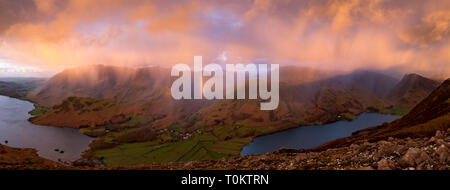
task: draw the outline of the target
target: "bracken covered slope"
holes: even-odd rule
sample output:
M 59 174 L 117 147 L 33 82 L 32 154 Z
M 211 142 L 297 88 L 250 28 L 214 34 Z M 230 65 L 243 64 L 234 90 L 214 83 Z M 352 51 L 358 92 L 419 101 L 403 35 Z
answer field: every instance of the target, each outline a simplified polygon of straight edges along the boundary
M 70 168 L 59 163 L 55 162 L 39 157 L 36 150 L 28 148 L 24 149 L 20 148 L 13 148 L 6 146 L 0 144 L 0 170 L 38 170 L 61 169 L 66 169 Z
M 325 144 L 318 148 L 332 148 L 332 147 L 348 145 L 355 142 L 368 141 L 375 141 L 385 139 L 389 137 L 396 137 L 400 138 L 411 137 L 428 137 L 433 135 L 438 130 L 446 131 L 450 126 L 450 81 L 449 79 L 445 81 L 427 97 L 416 106 L 406 115 L 401 118 L 390 123 L 386 123 L 380 126 L 370 128 L 356 132 L 350 137 L 336 140 Z

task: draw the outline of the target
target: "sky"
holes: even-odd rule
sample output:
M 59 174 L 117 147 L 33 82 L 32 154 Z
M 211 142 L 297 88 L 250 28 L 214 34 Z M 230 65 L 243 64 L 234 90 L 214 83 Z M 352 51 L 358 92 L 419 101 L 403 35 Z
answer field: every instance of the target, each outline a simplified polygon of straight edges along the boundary
M 95 64 L 113 65 L 135 67 L 158 66 L 169 67 L 178 63 L 193 64 L 193 57 L 197 55 L 203 56 L 205 63 L 252 63 L 258 60 L 282 65 L 298 65 L 331 70 L 348 70 L 365 69 L 392 70 L 404 73 L 419 73 L 427 76 L 450 77 L 450 0 L 261 0 L 73 0 L 0 0 L 0 76 L 42 76 L 51 75 L 66 68 Z

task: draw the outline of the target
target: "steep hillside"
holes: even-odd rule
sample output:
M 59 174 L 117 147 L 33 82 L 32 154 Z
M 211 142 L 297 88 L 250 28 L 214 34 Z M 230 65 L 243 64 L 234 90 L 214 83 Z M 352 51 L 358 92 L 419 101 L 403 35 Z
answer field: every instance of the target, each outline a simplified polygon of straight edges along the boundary
M 29 95 L 30 99 L 46 106 L 51 107 L 64 101 L 69 97 L 79 97 L 114 100 L 121 103 L 123 108 L 126 106 L 132 106 L 132 108 L 125 108 L 136 114 L 143 114 L 147 116 L 166 116 L 162 120 L 158 121 L 159 126 L 165 128 L 171 125 L 174 121 L 192 114 L 201 108 L 210 104 L 209 102 L 188 100 L 176 101 L 171 97 L 170 90 L 171 84 L 174 79 L 170 77 L 170 70 L 158 67 L 134 69 L 129 68 L 99 65 L 68 69 L 60 73 L 50 79 L 42 86 L 34 91 Z M 60 123 L 55 123 L 51 126 L 58 126 Z M 74 127 L 82 124 L 74 123 Z M 51 120 L 55 121 L 58 119 L 49 119 Z M 45 116 L 49 118 L 52 116 Z
M 163 95 L 170 88 L 169 71 L 158 67 L 154 68 L 133 69 L 131 68 L 97 65 L 93 66 L 87 66 L 70 69 L 67 69 L 51 78 L 42 86 L 30 94 L 30 99 L 48 106 L 53 106 L 66 98 L 72 96 L 97 98 L 114 99 L 120 101 L 126 101 L 130 100 L 137 101 L 154 98 Z
M 392 101 L 395 105 L 407 108 L 412 108 L 418 103 L 430 94 L 435 88 L 439 86 L 439 82 L 426 78 L 416 74 L 409 74 L 404 76 L 400 82 L 394 86 L 387 96 L 388 99 Z
M 445 81 L 427 97 L 411 110 L 408 114 L 401 118 L 390 123 L 386 123 L 380 126 L 370 128 L 356 132 L 350 137 L 330 142 L 319 147 L 319 149 L 323 149 L 348 145 L 356 142 L 373 141 L 381 140 L 390 137 L 404 138 L 409 137 L 413 138 L 416 137 L 428 137 L 433 135 L 437 130 L 446 131 L 450 126 L 450 81 L 449 79 Z
M 99 127 L 123 123 L 129 120 L 133 114 L 138 114 L 142 112 L 142 109 L 138 106 L 122 103 L 112 100 L 75 97 L 69 97 L 60 103 L 45 111 L 44 113 L 29 119 L 32 123 L 41 125 L 76 128 Z
M 328 83 L 336 88 L 349 89 L 360 89 L 366 93 L 380 98 L 384 98 L 392 89 L 395 89 L 395 85 L 400 81 L 398 79 L 382 73 L 373 71 L 360 70 L 362 71 L 356 71 L 352 73 L 345 75 L 341 75 L 333 77 L 327 80 L 327 84 Z

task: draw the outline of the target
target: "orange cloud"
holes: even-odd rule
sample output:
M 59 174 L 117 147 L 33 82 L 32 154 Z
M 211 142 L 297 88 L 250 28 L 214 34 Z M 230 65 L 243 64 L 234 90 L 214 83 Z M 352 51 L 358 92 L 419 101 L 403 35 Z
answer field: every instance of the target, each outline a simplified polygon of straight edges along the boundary
M 57 70 L 67 67 L 89 64 L 140 65 L 146 64 L 168 66 L 180 62 L 191 63 L 194 55 L 202 55 L 213 60 L 221 53 L 225 51 L 235 60 L 247 62 L 257 59 L 266 59 L 273 62 L 308 65 L 314 67 L 351 70 L 364 68 L 385 69 L 395 68 L 407 72 L 416 72 L 433 75 L 450 75 L 449 42 L 450 2 L 442 0 L 423 1 L 419 0 L 340 0 L 336 1 L 326 0 L 317 1 L 299 0 L 294 1 L 290 0 L 276 1 L 271 0 L 215 1 L 169 1 L 157 0 L 151 1 L 129 0 L 70 0 L 64 1 L 30 0 L 35 6 L 28 6 L 27 11 L 17 19 L 6 19 L 0 27 L 0 56 L 25 64 L 37 66 L 44 69 Z M 25 9 L 17 5 L 11 5 L 11 9 Z M 0 15 L 13 18 L 1 10 Z M 35 19 L 30 19 L 29 15 L 33 15 Z

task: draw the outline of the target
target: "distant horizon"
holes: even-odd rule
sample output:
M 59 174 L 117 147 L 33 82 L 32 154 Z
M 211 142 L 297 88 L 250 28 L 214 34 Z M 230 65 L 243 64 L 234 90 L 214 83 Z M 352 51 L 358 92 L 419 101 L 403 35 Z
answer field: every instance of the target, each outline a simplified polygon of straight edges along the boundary
M 370 69 L 363 69 L 347 70 L 321 69 L 306 66 L 294 65 L 280 65 L 280 68 L 293 67 L 314 69 L 322 71 L 331 72 L 333 76 L 349 74 L 359 72 L 363 72 L 367 71 L 370 72 L 374 72 L 387 75 L 395 78 L 400 79 L 406 75 L 412 74 L 416 74 L 424 77 L 439 81 L 447 80 L 450 76 L 444 76 L 428 75 L 420 73 L 414 72 L 407 72 L 397 71 L 394 69 L 390 70 Z M 51 78 L 57 74 L 69 69 L 76 69 L 80 67 L 87 67 L 96 66 L 103 65 L 101 66 L 119 67 L 123 67 L 135 69 L 141 69 L 146 68 L 159 67 L 167 69 L 171 67 L 155 65 L 157 66 L 144 66 L 140 67 L 138 66 L 134 67 L 130 66 L 115 65 L 95 64 L 91 65 L 69 67 L 56 72 L 36 72 L 32 73 L 12 72 L 0 72 L 0 79 L 28 78 L 47 79 Z

